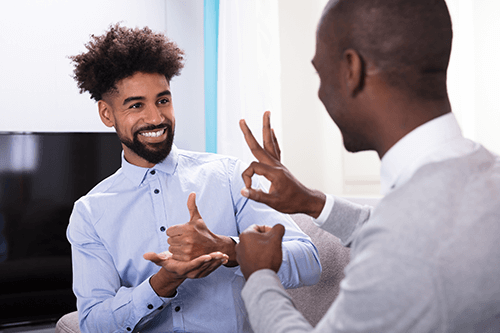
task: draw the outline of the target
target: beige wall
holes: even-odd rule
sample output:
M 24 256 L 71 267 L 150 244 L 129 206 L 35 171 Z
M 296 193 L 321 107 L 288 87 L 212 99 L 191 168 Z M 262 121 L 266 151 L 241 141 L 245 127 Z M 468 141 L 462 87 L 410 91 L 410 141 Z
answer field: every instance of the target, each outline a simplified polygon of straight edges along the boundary
M 374 152 L 351 154 L 344 150 L 340 133 L 317 97 L 319 80 L 310 62 L 314 54 L 316 27 L 326 0 L 279 0 L 279 11 L 282 72 L 281 82 L 282 108 L 282 142 L 283 160 L 286 166 L 306 185 L 332 194 L 348 196 L 379 196 L 379 179 L 380 163 L 377 156 Z M 496 153 L 500 153 L 500 79 L 500 63 L 497 59 L 500 52 L 500 0 L 446 0 L 452 17 L 454 36 L 448 79 L 448 89 L 453 110 L 463 130 L 464 136 L 479 142 Z
M 280 22 L 282 105 L 283 122 L 282 147 L 284 164 L 306 185 L 335 195 L 377 195 L 379 190 L 379 160 L 374 152 L 354 154 L 347 153 L 343 147 L 340 133 L 317 96 L 317 90 L 319 86 L 319 79 L 311 62 L 314 55 L 316 27 L 327 0 L 279 0 Z

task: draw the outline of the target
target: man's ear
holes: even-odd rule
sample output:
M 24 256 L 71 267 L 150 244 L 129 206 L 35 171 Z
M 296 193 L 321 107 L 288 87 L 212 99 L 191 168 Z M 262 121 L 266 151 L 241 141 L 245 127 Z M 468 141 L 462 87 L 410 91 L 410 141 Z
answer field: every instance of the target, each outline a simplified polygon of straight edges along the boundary
M 365 64 L 362 58 L 358 52 L 352 49 L 347 49 L 343 54 L 343 61 L 345 69 L 344 78 L 350 95 L 354 97 L 363 90 L 365 82 Z
M 98 109 L 101 120 L 107 127 L 114 127 L 114 119 L 111 107 L 107 102 L 103 100 L 99 100 L 98 103 Z

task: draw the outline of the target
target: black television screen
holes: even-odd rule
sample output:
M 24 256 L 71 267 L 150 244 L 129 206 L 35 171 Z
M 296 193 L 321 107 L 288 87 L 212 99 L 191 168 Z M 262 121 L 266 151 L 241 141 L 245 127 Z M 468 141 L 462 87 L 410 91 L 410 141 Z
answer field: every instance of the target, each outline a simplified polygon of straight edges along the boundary
M 76 300 L 72 292 L 71 248 L 66 238 L 66 230 L 74 202 L 102 180 L 116 171 L 121 165 L 121 145 L 115 133 L 0 133 L 0 328 L 30 322 L 55 320 L 64 314 L 76 310 Z

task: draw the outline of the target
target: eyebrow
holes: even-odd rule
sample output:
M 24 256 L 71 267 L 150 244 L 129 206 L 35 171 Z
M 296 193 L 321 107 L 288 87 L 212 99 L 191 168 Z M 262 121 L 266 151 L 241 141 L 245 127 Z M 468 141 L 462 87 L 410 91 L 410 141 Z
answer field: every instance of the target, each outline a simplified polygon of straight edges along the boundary
M 127 98 L 126 98 L 123 103 L 124 106 L 132 101 L 141 100 L 145 100 L 145 97 L 141 96 L 132 96 Z M 157 94 L 156 98 L 160 97 L 165 96 L 171 96 L 171 93 L 168 89 Z

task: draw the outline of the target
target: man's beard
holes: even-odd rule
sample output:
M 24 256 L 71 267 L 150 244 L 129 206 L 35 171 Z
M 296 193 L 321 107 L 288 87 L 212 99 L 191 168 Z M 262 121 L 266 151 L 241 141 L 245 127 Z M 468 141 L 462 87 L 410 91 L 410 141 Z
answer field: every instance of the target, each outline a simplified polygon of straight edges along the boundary
M 174 137 L 174 130 L 170 122 L 159 125 L 142 128 L 134 133 L 133 142 L 121 136 L 118 127 L 116 131 L 120 141 L 137 155 L 152 164 L 158 164 L 165 160 L 171 151 Z M 167 135 L 166 140 L 156 143 L 143 144 L 139 139 L 139 132 L 151 131 L 164 128 Z

